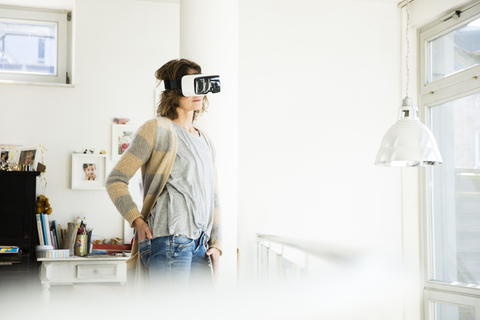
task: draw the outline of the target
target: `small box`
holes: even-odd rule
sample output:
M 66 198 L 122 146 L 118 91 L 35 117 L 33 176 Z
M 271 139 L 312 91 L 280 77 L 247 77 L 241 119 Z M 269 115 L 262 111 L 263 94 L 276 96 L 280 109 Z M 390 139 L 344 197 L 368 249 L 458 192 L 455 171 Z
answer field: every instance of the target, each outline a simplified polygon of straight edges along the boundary
M 38 251 L 36 252 L 37 256 L 37 258 L 68 258 L 70 255 L 70 250 L 66 249 L 67 250 L 50 250 Z

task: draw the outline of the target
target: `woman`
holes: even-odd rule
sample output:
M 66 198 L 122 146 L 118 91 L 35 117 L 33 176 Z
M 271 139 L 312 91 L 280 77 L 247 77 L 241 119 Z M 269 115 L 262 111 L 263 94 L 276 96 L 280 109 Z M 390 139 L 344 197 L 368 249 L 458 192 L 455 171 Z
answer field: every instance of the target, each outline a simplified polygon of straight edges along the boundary
M 214 161 L 215 152 L 213 146 L 204 134 L 192 125 L 198 114 L 206 110 L 208 102 L 205 96 L 183 97 L 174 89 L 165 89 L 161 95 L 161 101 L 157 110 L 158 117 L 146 122 L 137 132 L 129 148 L 107 178 L 106 184 L 108 193 L 119 211 L 136 231 L 131 258 L 127 262 L 127 266 L 136 266 L 136 275 L 141 278 L 148 273 L 151 282 L 157 282 L 164 286 L 171 284 L 178 288 L 183 288 L 197 282 L 212 284 L 209 257 L 213 262 L 213 269 L 217 275 L 219 258 L 221 254 L 221 222 L 216 189 L 216 179 Z M 156 71 L 155 76 L 159 81 L 174 80 L 189 74 L 201 73 L 200 65 L 185 59 L 170 61 Z M 141 166 L 144 189 L 143 211 L 139 212 L 128 191 L 128 182 Z

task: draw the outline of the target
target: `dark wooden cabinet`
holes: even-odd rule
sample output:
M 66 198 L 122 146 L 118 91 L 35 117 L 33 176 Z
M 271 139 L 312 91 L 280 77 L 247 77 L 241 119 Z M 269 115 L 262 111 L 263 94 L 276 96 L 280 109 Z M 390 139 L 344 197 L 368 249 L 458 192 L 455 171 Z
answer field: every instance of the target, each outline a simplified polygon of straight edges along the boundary
M 35 246 L 39 243 L 35 217 L 36 188 L 38 172 L 16 172 L 0 171 L 0 245 L 7 246 L 16 246 L 20 247 L 22 252 L 18 254 L 0 254 L 0 287 L 10 285 L 14 285 L 19 289 L 25 287 L 26 290 L 32 289 L 37 282 L 37 271 L 38 267 L 35 256 Z

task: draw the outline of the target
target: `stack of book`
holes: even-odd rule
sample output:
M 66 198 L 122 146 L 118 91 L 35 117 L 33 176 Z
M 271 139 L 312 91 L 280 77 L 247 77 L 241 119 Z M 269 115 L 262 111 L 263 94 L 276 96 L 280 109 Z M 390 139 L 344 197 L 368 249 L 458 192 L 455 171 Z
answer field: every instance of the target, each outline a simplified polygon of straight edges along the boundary
M 58 225 L 56 220 L 49 222 L 49 216 L 43 213 L 37 214 L 36 215 L 37 228 L 39 237 L 39 243 L 41 246 L 48 245 L 54 247 L 52 248 L 58 250 L 64 248 L 65 231 L 61 229 L 60 223 Z

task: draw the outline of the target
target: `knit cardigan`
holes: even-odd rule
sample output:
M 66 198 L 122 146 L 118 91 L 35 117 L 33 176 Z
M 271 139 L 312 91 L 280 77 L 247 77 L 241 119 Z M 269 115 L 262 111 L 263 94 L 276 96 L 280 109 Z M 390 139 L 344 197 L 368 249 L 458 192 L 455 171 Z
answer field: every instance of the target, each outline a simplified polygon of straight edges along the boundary
M 169 177 L 177 152 L 177 135 L 172 121 L 167 118 L 159 117 L 148 121 L 138 129 L 130 146 L 111 172 L 106 181 L 107 192 L 117 209 L 129 223 L 131 227 L 134 220 L 139 217 L 147 221 L 158 197 L 163 190 Z M 210 235 L 209 246 L 222 250 L 221 241 L 221 215 L 218 197 L 217 179 L 215 165 L 215 150 L 213 145 L 202 131 L 212 154 L 214 173 L 214 214 L 212 230 Z M 128 190 L 128 182 L 140 167 L 144 189 L 144 198 L 142 210 L 139 211 Z M 136 277 L 145 278 L 148 273 L 139 258 L 138 249 L 138 240 L 136 236 L 133 243 L 131 258 L 127 260 L 127 268 L 135 267 Z

